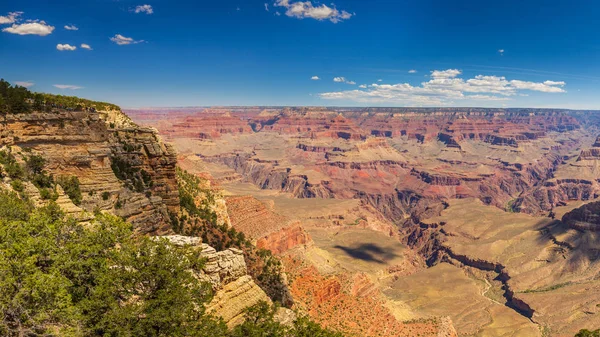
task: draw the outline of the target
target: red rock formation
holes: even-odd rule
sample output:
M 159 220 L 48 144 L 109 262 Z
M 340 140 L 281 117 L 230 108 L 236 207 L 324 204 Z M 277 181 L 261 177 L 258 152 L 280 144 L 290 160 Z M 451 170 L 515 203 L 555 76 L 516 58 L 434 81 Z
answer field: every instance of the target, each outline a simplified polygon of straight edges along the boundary
M 417 322 L 404 323 L 397 320 L 384 305 L 383 301 L 379 292 L 364 274 L 349 275 L 343 274 L 332 276 L 321 276 L 314 267 L 305 267 L 297 260 L 288 257 L 284 259 L 284 264 L 291 278 L 291 290 L 297 307 L 308 313 L 310 317 L 324 326 L 348 333 L 350 335 L 373 337 L 446 336 L 457 336 L 449 320 L 424 319 Z
M 291 249 L 301 245 L 306 245 L 312 242 L 309 234 L 298 224 L 285 228 L 259 239 L 256 244 L 257 248 L 267 249 L 277 255 L 279 255 Z
M 262 238 L 285 227 L 288 223 L 288 219 L 275 213 L 268 209 L 264 203 L 251 196 L 234 196 L 230 197 L 226 197 L 227 210 L 232 226 L 237 230 L 252 238 Z

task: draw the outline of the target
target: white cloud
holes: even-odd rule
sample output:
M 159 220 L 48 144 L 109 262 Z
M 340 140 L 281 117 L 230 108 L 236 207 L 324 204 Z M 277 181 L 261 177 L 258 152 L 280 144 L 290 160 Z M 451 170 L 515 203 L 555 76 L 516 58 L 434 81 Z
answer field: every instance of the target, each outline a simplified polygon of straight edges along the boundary
M 479 75 L 469 79 L 458 78 L 462 71 L 454 69 L 436 70 L 431 72 L 431 79 L 417 87 L 407 83 L 391 84 L 371 84 L 368 90 L 366 84 L 358 87 L 365 90 L 353 90 L 321 93 L 319 96 L 324 99 L 337 100 L 343 100 L 370 103 L 398 103 L 416 105 L 449 105 L 457 101 L 503 101 L 510 100 L 512 96 L 521 95 L 520 91 L 524 90 L 548 93 L 562 93 L 566 92 L 563 88 L 567 83 L 560 81 L 533 82 L 517 80 L 508 80 L 504 77 Z M 334 78 L 334 82 L 349 83 L 344 77 Z
M 379 82 L 380 82 L 384 81 L 381 79 L 376 80 Z
M 45 36 L 50 34 L 54 31 L 55 27 L 49 25 L 44 21 L 35 20 L 31 20 L 22 24 L 14 24 L 10 27 L 2 29 L 3 33 L 4 32 L 21 35 L 34 35 Z
M 417 73 L 417 70 L 411 69 L 413 70 L 409 70 L 408 73 L 413 74 Z
M 66 25 L 65 24 L 64 29 L 74 31 L 76 31 L 80 29 L 74 25 Z
M 524 81 L 514 80 L 510 82 L 512 86 L 518 89 L 543 92 L 550 93 L 562 93 L 567 92 L 562 88 L 565 84 L 565 82 L 546 81 L 542 83 L 530 82 Z
M 15 84 L 20 86 L 28 88 L 34 85 L 35 83 L 28 81 L 16 81 Z
M 367 85 L 363 84 L 364 85 L 360 85 L 359 88 L 366 89 L 367 87 Z
M 69 90 L 76 90 L 81 89 L 84 87 L 73 85 L 55 84 L 53 86 L 62 90 L 68 89 Z
M 144 13 L 149 14 L 147 15 L 153 14 L 153 8 L 151 5 L 145 4 L 143 5 L 138 5 L 134 10 L 135 13 Z
M 277 11 L 278 12 L 275 12 L 276 17 L 277 16 L 281 16 L 281 13 Z
M 548 86 L 561 86 L 561 87 L 566 85 L 567 84 L 563 81 L 545 81 L 544 84 Z
M 312 80 L 316 81 L 321 79 L 317 76 L 312 76 L 311 79 Z
M 339 83 L 345 83 L 351 85 L 355 85 L 356 83 L 356 82 L 348 80 L 344 77 L 335 77 L 333 80 L 334 82 Z
M 91 46 L 87 44 L 83 43 L 79 46 L 83 49 L 90 50 L 92 50 Z
M 349 19 L 354 15 L 344 10 L 340 11 L 332 4 L 332 8 L 324 4 L 314 6 L 311 1 L 302 1 L 290 2 L 290 0 L 276 0 L 273 6 L 286 8 L 285 14 L 290 17 L 294 17 L 299 19 L 310 18 L 321 21 L 326 20 L 336 23 Z
M 431 77 L 435 79 L 445 79 L 454 78 L 463 73 L 459 70 L 455 69 L 447 69 L 449 70 L 445 70 L 441 71 L 435 70 L 431 72 Z
M 10 24 L 15 23 L 18 19 L 23 13 L 24 12 L 9 12 L 7 16 L 0 16 L 0 24 Z
M 503 55 L 505 51 L 504 49 L 499 49 L 498 52 L 500 55 Z
M 267 11 L 269 11 L 269 4 L 268 3 L 264 3 L 265 9 Z
M 68 44 L 57 44 L 56 49 L 60 51 L 73 51 L 77 49 L 77 47 L 76 46 L 72 46 Z
M 139 41 L 132 39 L 134 38 L 126 37 L 120 34 L 116 34 L 115 36 L 110 38 L 110 40 L 118 45 L 125 45 L 136 44 L 144 42 L 144 40 L 139 40 Z

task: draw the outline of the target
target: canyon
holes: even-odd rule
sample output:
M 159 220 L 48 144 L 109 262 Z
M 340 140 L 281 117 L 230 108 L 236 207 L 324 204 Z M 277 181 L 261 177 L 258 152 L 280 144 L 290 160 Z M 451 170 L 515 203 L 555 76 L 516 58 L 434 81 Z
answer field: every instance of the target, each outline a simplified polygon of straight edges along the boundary
M 191 173 L 208 179 L 214 188 L 222 191 L 231 225 L 261 247 L 272 251 L 282 260 L 296 307 L 323 325 L 363 336 L 457 335 L 462 336 L 572 336 L 580 329 L 600 326 L 599 299 L 594 293 L 598 286 L 597 199 L 600 194 L 599 147 L 599 112 L 547 109 L 407 108 L 214 107 L 129 110 L 125 111 L 141 127 L 153 127 L 177 152 L 177 163 Z

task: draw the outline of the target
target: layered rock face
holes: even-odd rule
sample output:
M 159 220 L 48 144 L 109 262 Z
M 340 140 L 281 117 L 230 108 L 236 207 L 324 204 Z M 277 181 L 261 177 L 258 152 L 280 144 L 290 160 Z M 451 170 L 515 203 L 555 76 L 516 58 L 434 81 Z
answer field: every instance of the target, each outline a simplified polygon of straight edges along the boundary
M 119 111 L 105 112 L 64 112 L 34 113 L 19 115 L 6 115 L 0 128 L 0 145 L 25 149 L 43 156 L 46 161 L 46 169 L 55 176 L 77 176 L 80 182 L 83 196 L 81 207 L 90 213 L 96 209 L 109 210 L 133 223 L 140 232 L 149 233 L 167 231 L 170 227 L 168 212 L 176 212 L 179 202 L 175 174 L 176 156 L 172 147 L 161 142 L 154 130 L 135 126 L 129 119 Z M 116 174 L 115 166 L 120 167 L 120 173 Z
M 266 294 L 253 280 L 248 274 L 242 251 L 232 248 L 219 252 L 206 244 L 202 244 L 200 239 L 182 236 L 164 236 L 167 240 L 176 245 L 192 245 L 201 251 L 200 256 L 207 260 L 202 270 L 194 271 L 195 275 L 201 281 L 210 283 L 215 294 L 212 300 L 207 306 L 207 312 L 222 318 L 230 328 L 244 322 L 245 309 L 257 304 L 262 301 L 271 303 L 270 299 Z
M 563 216 L 562 221 L 567 224 L 571 228 L 583 231 L 600 232 L 600 202 L 592 202 L 567 213 Z
M 259 239 L 256 244 L 258 249 L 266 249 L 277 255 L 284 253 L 298 246 L 303 246 L 311 244 L 312 240 L 306 231 L 298 224 L 287 227 L 281 230 L 265 236 Z
M 229 218 L 231 219 L 231 224 L 235 229 L 244 233 L 252 239 L 256 239 L 279 230 L 287 225 L 288 219 L 275 213 L 268 209 L 264 203 L 251 196 L 235 196 L 233 197 L 227 197 L 226 201 Z

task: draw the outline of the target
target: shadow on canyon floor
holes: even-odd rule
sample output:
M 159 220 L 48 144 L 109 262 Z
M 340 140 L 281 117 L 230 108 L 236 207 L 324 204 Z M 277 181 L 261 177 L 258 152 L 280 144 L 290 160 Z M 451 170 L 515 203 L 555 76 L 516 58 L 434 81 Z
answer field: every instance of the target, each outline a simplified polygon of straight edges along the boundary
M 379 264 L 383 264 L 387 261 L 392 260 L 400 255 L 387 251 L 383 249 L 379 246 L 372 243 L 363 244 L 353 247 L 348 247 L 337 245 L 333 248 L 339 249 L 345 252 L 345 253 L 353 258 L 369 262 L 374 262 Z
M 560 220 L 556 220 L 551 223 L 539 229 L 541 234 L 538 239 L 540 243 L 545 244 L 549 241 L 553 242 L 555 246 L 554 250 L 559 258 L 566 259 L 571 267 L 581 265 L 588 265 L 588 263 L 594 263 L 600 259 L 600 246 L 599 241 L 600 233 L 570 228 L 567 224 Z

